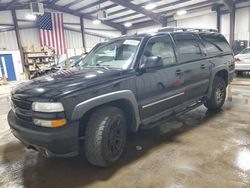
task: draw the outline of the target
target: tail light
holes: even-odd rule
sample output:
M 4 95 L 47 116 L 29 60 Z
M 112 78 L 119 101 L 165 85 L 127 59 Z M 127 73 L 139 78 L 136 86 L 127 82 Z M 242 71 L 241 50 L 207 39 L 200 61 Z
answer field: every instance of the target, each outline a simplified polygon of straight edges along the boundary
M 235 62 L 235 63 L 239 63 L 241 60 L 237 57 L 234 58 Z

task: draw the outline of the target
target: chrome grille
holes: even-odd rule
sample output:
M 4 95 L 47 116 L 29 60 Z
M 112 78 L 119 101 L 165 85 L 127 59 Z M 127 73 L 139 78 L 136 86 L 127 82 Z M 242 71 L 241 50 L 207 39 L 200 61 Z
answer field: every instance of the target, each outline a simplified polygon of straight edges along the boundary
M 31 108 L 32 102 L 30 101 L 25 100 L 21 99 L 13 98 L 11 99 L 15 108 L 15 113 L 17 118 L 21 119 L 22 121 L 31 122 L 32 122 L 32 112 Z
M 31 110 L 31 108 L 32 102 L 28 101 L 15 98 L 12 98 L 12 101 L 16 107 L 27 110 Z

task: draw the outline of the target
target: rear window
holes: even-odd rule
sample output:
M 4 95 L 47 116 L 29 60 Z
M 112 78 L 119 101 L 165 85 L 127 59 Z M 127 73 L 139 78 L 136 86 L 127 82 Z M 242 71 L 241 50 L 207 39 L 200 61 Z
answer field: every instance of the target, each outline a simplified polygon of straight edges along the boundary
M 194 35 L 193 34 L 189 34 L 178 33 L 174 34 L 174 38 L 176 46 L 177 49 L 180 62 L 190 61 L 191 60 L 195 60 L 201 58 L 202 56 L 201 50 L 197 41 Z
M 200 36 L 205 46 L 206 50 L 208 54 L 212 54 L 222 52 L 230 52 L 232 51 L 231 48 L 226 40 L 222 35 L 215 33 L 201 33 Z
M 248 48 L 244 49 L 241 53 L 240 51 L 240 54 L 250 54 L 250 48 Z

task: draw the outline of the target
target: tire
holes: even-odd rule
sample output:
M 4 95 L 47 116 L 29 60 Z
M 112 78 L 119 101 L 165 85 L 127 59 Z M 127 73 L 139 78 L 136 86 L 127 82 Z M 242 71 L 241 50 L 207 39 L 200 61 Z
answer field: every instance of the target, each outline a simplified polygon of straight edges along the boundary
M 243 75 L 243 71 L 236 71 L 236 76 L 238 77 L 242 77 Z
M 225 101 L 226 95 L 226 84 L 223 78 L 221 77 L 216 76 L 214 79 L 212 87 L 212 93 L 210 99 L 207 100 L 204 105 L 210 110 L 219 110 L 223 105 Z
M 116 107 L 106 106 L 108 107 L 102 107 L 93 112 L 90 118 L 86 129 L 85 136 L 85 144 L 84 142 L 85 150 L 85 154 L 88 161 L 94 165 L 104 167 L 108 167 L 112 165 L 117 162 L 121 155 L 124 149 L 126 141 L 127 133 L 127 129 L 126 120 L 124 112 L 120 109 Z

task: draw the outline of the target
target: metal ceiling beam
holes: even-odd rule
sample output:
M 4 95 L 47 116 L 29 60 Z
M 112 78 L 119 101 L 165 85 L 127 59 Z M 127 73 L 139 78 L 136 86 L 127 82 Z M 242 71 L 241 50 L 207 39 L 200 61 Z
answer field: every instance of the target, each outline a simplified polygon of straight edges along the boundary
M 59 1 L 61 0 L 50 0 L 49 3 L 50 4 L 55 4 Z
M 231 12 L 232 12 L 234 8 L 234 4 L 233 0 L 222 0 L 223 3 L 227 9 Z
M 99 5 L 104 2 L 104 0 L 100 0 L 95 2 L 94 2 L 87 5 L 79 8 L 75 10 L 75 11 L 79 12 L 86 9 Z
M 177 8 L 170 10 L 160 12 L 159 14 L 163 15 L 164 13 L 165 15 L 165 16 L 170 17 L 168 16 L 172 16 L 180 9 L 184 9 L 188 11 L 192 11 L 202 8 L 213 5 L 213 3 L 218 2 L 218 0 L 209 0 L 211 1 L 207 1 L 198 3 L 191 5 L 189 5 Z M 147 18 L 146 16 L 142 16 L 144 17 L 134 18 L 133 21 L 134 21 Z M 119 22 L 120 24 L 123 22 Z M 169 15 L 166 15 L 167 13 Z M 131 20 L 126 20 L 129 21 Z
M 61 6 L 57 5 L 46 4 L 48 7 L 49 8 L 59 11 L 73 15 L 87 19 L 92 20 L 96 19 L 94 18 L 96 17 L 90 16 L 92 15 L 77 12 L 74 10 L 70 10 L 72 9 L 65 8 Z M 122 34 L 126 33 L 126 28 L 122 25 L 115 23 L 112 22 L 107 20 L 103 20 L 102 23 L 113 28 L 117 29 L 117 30 L 122 32 Z
M 93 14 L 97 12 L 99 10 L 105 10 L 113 8 L 119 6 L 116 4 L 112 4 L 107 6 L 106 6 L 99 8 L 101 9 L 94 10 L 90 12 L 87 13 L 89 14 Z
M 191 1 L 189 0 L 179 0 L 177 1 L 165 4 L 158 6 L 154 9 L 157 9 L 155 10 L 168 7 L 173 6 L 177 4 L 185 3 L 186 2 Z M 123 16 L 117 17 L 109 20 L 111 21 L 118 20 L 129 17 L 137 15 L 139 13 L 130 13 L 132 14 L 127 14 Z M 145 3 L 140 4 L 140 6 L 143 6 L 147 4 L 149 2 L 145 2 Z M 118 13 L 123 10 L 119 10 L 121 11 L 115 11 Z M 141 18 L 146 18 L 146 16 L 145 16 Z M 109 15 L 116 13 L 114 12 Z
M 7 9 L 13 8 L 11 7 L 16 4 L 17 2 L 18 4 L 20 0 L 15 0 L 14 2 L 14 0 L 10 2 L 4 7 Z
M 87 50 L 86 49 L 86 43 L 85 34 L 85 30 L 83 18 L 80 18 L 80 24 L 82 39 L 82 43 L 85 54 Z
M 128 14 L 121 16 L 110 19 L 108 20 L 112 21 L 119 20 L 124 18 L 128 18 L 136 15 L 140 15 L 142 14 L 135 13 L 131 13 L 129 14 Z M 141 16 L 145 18 L 147 16 Z
M 126 11 L 131 10 L 127 8 L 122 8 L 124 9 L 120 9 L 120 10 L 109 13 L 109 15 L 112 15 L 120 13 Z M 112 4 L 104 7 L 101 7 L 100 10 L 105 10 L 113 8 L 119 6 L 116 4 Z M 88 14 L 92 14 L 97 12 L 99 10 L 93 10 L 95 11 L 88 12 Z M 149 3 L 147 2 L 142 3 L 138 4 L 138 5 L 143 6 Z M 158 2 L 162 0 L 154 0 L 154 2 Z M 137 13 L 132 13 L 135 14 L 139 14 Z
M 165 8 L 167 6 L 174 6 L 175 4 L 179 4 L 185 2 L 190 1 L 192 0 L 180 0 L 170 3 L 165 4 L 158 6 L 157 5 L 155 9 L 157 10 L 158 9 Z M 125 8 L 123 9 L 122 9 L 109 13 L 110 16 L 123 12 L 130 10 L 131 9 Z M 149 3 L 147 2 L 143 2 L 145 3 L 137 4 L 142 7 L 143 6 L 147 5 Z M 154 2 L 158 2 L 163 0 L 154 0 Z M 134 13 L 132 14 L 136 14 L 138 13 Z
M 8 26 L 6 27 L 13 26 L 15 25 L 13 24 L 0 23 L 0 26 L 3 26 L 5 27 Z
M 23 47 L 21 42 L 19 28 L 17 20 L 16 10 L 11 10 L 11 13 L 14 26 L 16 37 L 18 48 L 20 52 L 22 67 L 23 65 L 23 71 L 24 69 L 24 61 L 25 63 L 24 59 L 25 60 L 24 58 Z
M 64 8 L 68 8 L 77 4 L 84 1 L 85 0 L 76 0 L 72 2 L 68 4 L 67 3 L 64 7 L 63 5 Z
M 169 18 L 172 19 L 176 11 L 178 11 L 180 9 L 184 9 L 188 11 L 194 11 L 198 9 L 204 8 L 212 6 L 215 1 L 218 1 L 216 0 L 211 0 L 209 1 L 203 2 L 195 4 L 182 7 L 181 7 L 174 9 L 166 11 L 160 12 L 163 14 L 169 13 L 168 14 L 170 15 L 166 15 L 168 19 Z M 156 25 L 151 23 L 153 22 L 149 22 L 145 21 L 147 22 L 141 21 L 143 22 L 139 22 L 134 24 L 133 25 L 130 29 L 136 29 L 147 26 L 143 23 L 150 24 L 152 25 L 147 25 L 149 26 Z M 141 19 L 143 18 L 147 18 L 145 17 L 141 17 Z M 169 14 L 170 13 L 172 14 Z
M 164 20 L 159 14 L 156 14 L 152 12 L 148 11 L 141 6 L 139 5 L 134 4 L 130 2 L 122 0 L 111 0 L 109 1 L 113 1 L 112 2 L 127 8 L 139 13 L 140 13 L 152 19 L 153 20 L 157 23 L 164 24 L 165 21 Z

